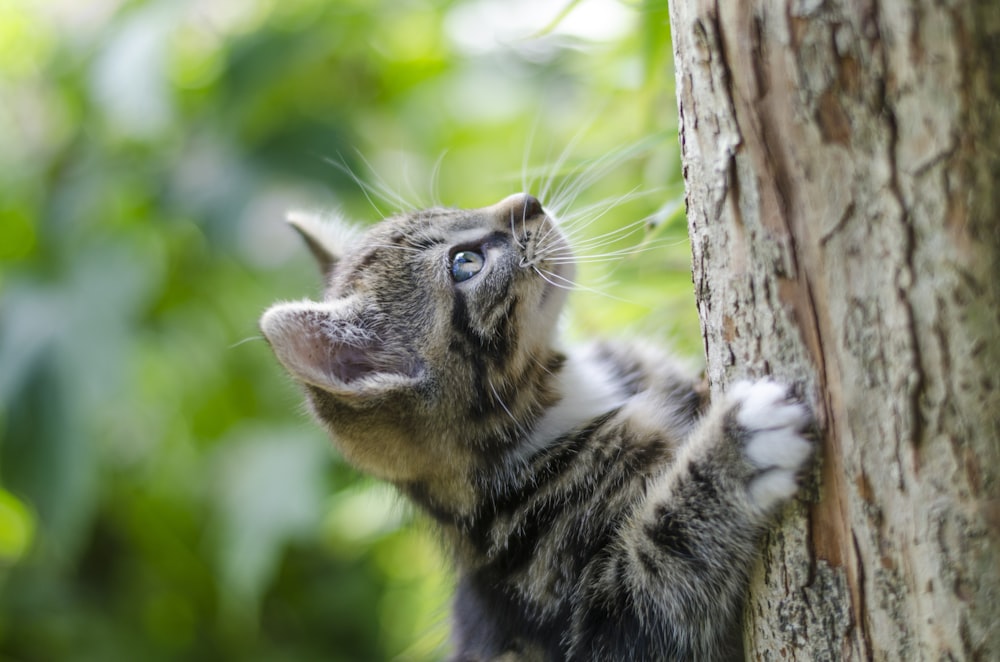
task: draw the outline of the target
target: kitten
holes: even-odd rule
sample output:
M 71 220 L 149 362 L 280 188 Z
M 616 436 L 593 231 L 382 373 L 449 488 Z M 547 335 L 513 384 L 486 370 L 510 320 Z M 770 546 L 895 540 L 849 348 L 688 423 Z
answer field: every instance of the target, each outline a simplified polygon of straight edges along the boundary
M 571 249 L 559 228 L 534 197 L 517 193 L 490 207 L 472 210 L 434 208 L 390 217 L 361 236 L 311 218 L 292 219 L 323 269 L 328 284 L 323 302 L 278 303 L 263 315 L 260 327 L 281 363 L 304 387 L 316 417 L 327 427 L 344 457 L 358 468 L 395 485 L 436 521 L 450 546 L 458 574 L 453 634 L 454 660 L 723 660 L 739 656 L 739 621 L 747 574 L 770 513 L 796 490 L 796 475 L 813 451 L 802 433 L 810 421 L 808 409 L 771 380 L 737 384 L 721 401 L 709 404 L 694 380 L 659 349 L 640 343 L 598 343 L 565 351 L 555 338 L 557 322 L 574 274 Z

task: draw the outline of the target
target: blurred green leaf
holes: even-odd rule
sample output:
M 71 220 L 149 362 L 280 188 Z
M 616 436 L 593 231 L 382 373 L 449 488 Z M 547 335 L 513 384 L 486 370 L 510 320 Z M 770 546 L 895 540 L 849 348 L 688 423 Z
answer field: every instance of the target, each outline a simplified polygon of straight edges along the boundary
M 252 614 L 275 570 L 281 552 L 288 543 L 312 537 L 318 529 L 327 492 L 324 477 L 324 466 L 329 457 L 325 447 L 316 443 L 315 436 L 291 429 L 268 430 L 263 427 L 235 432 L 233 440 L 216 448 L 214 459 L 214 497 L 219 525 L 218 572 L 230 599 L 230 609 Z
M 7 566 L 17 561 L 26 551 L 30 546 L 34 537 L 35 525 L 34 517 L 23 502 L 7 491 L 0 488 L 0 567 Z

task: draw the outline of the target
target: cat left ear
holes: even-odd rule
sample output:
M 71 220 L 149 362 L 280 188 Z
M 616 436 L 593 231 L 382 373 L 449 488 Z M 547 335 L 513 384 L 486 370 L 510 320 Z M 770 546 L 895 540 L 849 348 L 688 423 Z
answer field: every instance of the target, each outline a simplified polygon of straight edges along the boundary
M 299 381 L 318 387 L 332 394 L 354 398 L 364 398 L 398 388 L 411 386 L 423 376 L 422 363 L 406 345 L 379 336 L 366 327 L 356 307 L 359 302 L 348 299 L 321 303 L 309 301 L 277 304 L 266 311 L 260 320 L 260 327 L 280 362 Z
M 298 211 L 288 213 L 287 221 L 301 236 L 316 260 L 324 278 L 328 278 L 337 262 L 346 254 L 361 232 L 338 213 L 321 214 Z

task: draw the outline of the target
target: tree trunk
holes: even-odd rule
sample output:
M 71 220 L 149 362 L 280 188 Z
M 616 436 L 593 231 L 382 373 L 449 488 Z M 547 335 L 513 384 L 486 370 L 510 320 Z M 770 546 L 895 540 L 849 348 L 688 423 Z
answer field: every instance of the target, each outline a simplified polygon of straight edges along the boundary
M 1000 268 L 1000 4 L 993 0 L 673 0 L 671 12 L 694 277 L 712 388 L 716 393 L 738 378 L 769 374 L 799 385 L 815 409 L 821 430 L 821 461 L 798 502 L 782 513 L 752 580 L 745 621 L 747 658 L 767 660 L 1000 660 Z

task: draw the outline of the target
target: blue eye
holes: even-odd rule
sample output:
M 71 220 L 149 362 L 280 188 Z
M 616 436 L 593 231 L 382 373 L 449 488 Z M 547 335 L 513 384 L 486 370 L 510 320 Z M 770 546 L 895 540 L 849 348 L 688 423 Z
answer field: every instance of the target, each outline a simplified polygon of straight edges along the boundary
M 485 264 L 485 260 L 484 256 L 477 252 L 471 251 L 460 251 L 453 256 L 452 260 L 451 271 L 454 282 L 462 282 L 471 278 L 481 271 Z

